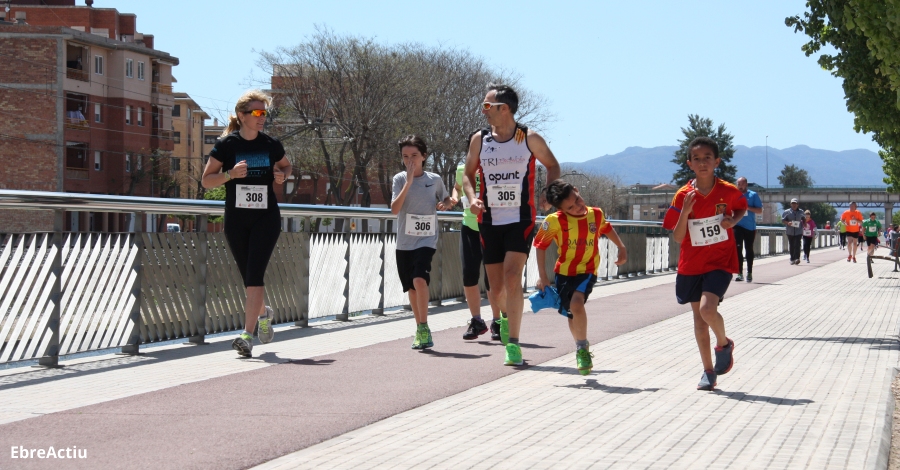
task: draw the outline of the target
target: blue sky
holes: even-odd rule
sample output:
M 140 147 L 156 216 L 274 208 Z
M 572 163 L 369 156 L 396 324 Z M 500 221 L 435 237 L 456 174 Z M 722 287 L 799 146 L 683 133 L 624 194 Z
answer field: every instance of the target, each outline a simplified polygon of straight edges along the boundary
M 557 120 L 544 134 L 560 161 L 581 161 L 621 151 L 630 146 L 675 145 L 690 112 L 711 118 L 717 124 L 724 122 L 738 145 L 765 146 L 784 148 L 802 144 L 829 150 L 879 149 L 869 136 L 854 133 L 852 115 L 846 110 L 841 83 L 799 50 L 806 37 L 784 26 L 784 17 L 804 12 L 804 0 L 763 0 L 752 2 L 694 1 L 520 1 L 506 4 L 456 0 L 440 2 L 409 1 L 191 0 L 95 0 L 94 7 L 109 7 L 137 15 L 138 31 L 155 35 L 155 47 L 181 59 L 175 70 L 176 90 L 192 95 L 212 116 L 223 116 L 252 80 L 267 79 L 267 71 L 256 68 L 257 51 L 299 44 L 321 24 L 339 33 L 373 37 L 385 43 L 417 42 L 466 49 L 494 66 L 521 73 L 523 85 L 548 97 Z

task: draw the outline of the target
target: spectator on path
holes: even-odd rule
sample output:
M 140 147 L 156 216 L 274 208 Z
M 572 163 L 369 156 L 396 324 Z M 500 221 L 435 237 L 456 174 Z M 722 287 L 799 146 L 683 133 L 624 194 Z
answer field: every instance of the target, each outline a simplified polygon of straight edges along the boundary
M 847 238 L 848 262 L 852 261 L 856 264 L 856 253 L 860 239 L 861 227 L 864 220 L 861 212 L 857 210 L 857 204 L 851 201 L 849 209 L 842 214 L 841 219 L 846 224 Z
M 424 164 L 428 157 L 427 145 L 421 137 L 410 135 L 400 140 L 398 144 L 405 170 L 394 175 L 392 195 L 390 206 L 392 213 L 398 216 L 397 244 L 395 253 L 397 268 L 403 291 L 408 294 L 417 327 L 411 349 L 424 349 L 433 347 L 433 339 L 427 322 L 431 265 L 439 237 L 436 211 L 452 208 L 451 198 L 438 174 L 424 171 Z
M 871 212 L 868 220 L 864 221 L 862 225 L 863 233 L 865 237 L 867 245 L 867 256 L 873 256 L 879 242 L 878 237 L 882 227 L 880 221 L 878 221 L 874 212 Z
M 744 253 L 746 250 L 747 273 L 746 282 L 752 282 L 752 272 L 754 256 L 754 245 L 756 233 L 756 215 L 762 213 L 762 203 L 760 198 L 756 192 L 748 189 L 748 183 L 746 177 L 741 176 L 737 180 L 737 187 L 744 195 L 747 200 L 748 208 L 744 216 L 738 222 L 733 229 L 735 237 L 739 266 L 739 271 L 735 280 L 744 282 L 743 271 L 744 262 L 745 258 Z
M 846 225 L 842 220 L 838 220 L 835 226 L 839 232 L 839 245 L 841 250 L 844 250 L 846 246 Z
M 212 150 L 201 180 L 203 187 L 210 189 L 225 185 L 226 193 L 224 232 L 228 245 L 237 265 L 246 289 L 245 316 L 244 330 L 232 343 L 232 347 L 242 357 L 252 357 L 253 333 L 258 324 L 258 338 L 263 344 L 274 340 L 274 311 L 265 305 L 264 274 L 281 232 L 281 218 L 273 184 L 282 184 L 293 169 L 280 141 L 262 132 L 272 100 L 270 96 L 259 90 L 249 90 L 242 95 L 235 106 L 236 115 L 230 116 L 228 125 Z
M 717 377 L 730 371 L 734 363 L 733 353 L 735 344 L 726 334 L 724 320 L 718 309 L 719 303 L 724 296 L 734 274 L 738 273 L 738 261 L 732 239 L 734 235 L 732 228 L 747 210 L 747 200 L 737 187 L 715 176 L 715 169 L 721 163 L 717 141 L 706 137 L 698 137 L 689 143 L 687 164 L 695 174 L 695 178 L 678 190 L 664 218 L 663 227 L 674 231 L 673 239 L 681 245 L 675 284 L 676 298 L 679 304 L 690 303 L 693 313 L 694 333 L 704 369 L 697 389 L 712 391 L 717 384 Z M 714 333 L 716 340 L 715 354 L 716 360 L 713 366 L 710 344 L 710 329 Z
M 827 230 L 830 230 L 831 228 L 831 223 L 830 221 L 826 221 L 825 227 L 823 227 Z
M 892 256 L 898 256 L 900 253 L 900 233 L 899 228 L 897 223 L 892 226 L 892 231 L 891 236 L 890 243 L 892 251 Z
M 804 214 L 799 208 L 799 202 L 797 198 L 793 198 L 790 202 L 790 208 L 785 210 L 782 215 L 782 220 L 786 228 L 786 234 L 788 238 L 789 244 L 790 264 L 800 264 L 800 258 L 802 231 L 802 223 L 804 219 Z
M 812 220 L 810 211 L 806 210 L 804 213 L 804 220 L 802 224 L 803 247 L 804 259 L 808 264 L 810 261 L 810 253 L 813 242 L 816 236 L 816 230 L 817 228 L 815 222 Z

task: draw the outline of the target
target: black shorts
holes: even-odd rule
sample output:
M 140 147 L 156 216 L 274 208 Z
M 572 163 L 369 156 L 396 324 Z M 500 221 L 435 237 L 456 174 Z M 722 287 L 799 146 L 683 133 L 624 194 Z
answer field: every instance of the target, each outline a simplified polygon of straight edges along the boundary
M 528 221 L 496 226 L 488 224 L 478 224 L 482 240 L 484 265 L 502 263 L 507 252 L 525 253 L 527 257 L 531 250 L 531 245 L 535 234 L 534 230 L 535 226 L 533 221 Z
M 280 212 L 276 210 L 263 210 L 258 214 L 249 214 L 244 211 L 237 213 L 226 213 L 224 220 L 224 231 L 227 242 L 241 275 L 245 287 L 258 286 L 264 286 L 264 277 L 267 266 L 281 232 L 281 223 Z
M 584 273 L 573 276 L 568 276 L 557 274 L 555 281 L 557 291 L 560 297 L 561 308 L 559 313 L 563 314 L 569 318 L 573 318 L 570 307 L 571 300 L 575 292 L 582 292 L 586 302 L 590 294 L 597 279 L 596 275 Z
M 483 270 L 483 255 L 480 232 L 464 225 L 461 230 L 460 239 L 460 249 L 462 260 L 463 286 L 470 287 L 478 285 L 480 272 Z M 485 289 L 490 290 L 488 279 L 485 271 L 484 279 Z
M 718 296 L 720 300 L 723 299 L 732 278 L 732 274 L 722 270 L 715 270 L 710 272 L 698 275 L 687 275 L 677 274 L 675 286 L 676 292 L 676 298 L 679 304 L 685 304 L 693 302 L 700 302 L 703 292 L 709 292 Z
M 878 237 L 876 236 L 867 236 L 866 239 L 866 243 L 869 245 L 877 245 L 878 243 Z
M 423 278 L 427 284 L 430 284 L 430 274 L 432 259 L 436 251 L 434 248 L 424 247 L 411 250 L 396 250 L 396 262 L 399 276 L 404 293 L 414 289 L 413 278 Z

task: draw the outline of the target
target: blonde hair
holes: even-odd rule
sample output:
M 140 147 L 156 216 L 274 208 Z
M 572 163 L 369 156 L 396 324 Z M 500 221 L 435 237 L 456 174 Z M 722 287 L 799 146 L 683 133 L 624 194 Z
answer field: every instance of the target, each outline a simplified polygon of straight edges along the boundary
M 237 114 L 248 111 L 250 103 L 257 101 L 264 102 L 267 108 L 271 106 L 272 102 L 272 97 L 259 89 L 252 89 L 243 93 L 235 105 L 235 113 Z M 229 115 L 228 122 L 221 136 L 224 137 L 240 129 L 241 125 L 240 121 L 236 115 Z

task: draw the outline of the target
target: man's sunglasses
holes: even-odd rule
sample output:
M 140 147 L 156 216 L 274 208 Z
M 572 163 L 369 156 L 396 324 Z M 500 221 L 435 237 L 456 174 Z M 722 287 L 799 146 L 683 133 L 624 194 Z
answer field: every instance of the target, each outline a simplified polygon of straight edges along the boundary
M 496 102 L 497 103 L 487 102 L 483 102 L 481 106 L 483 110 L 489 110 L 493 107 L 495 106 L 499 106 L 504 104 L 506 103 L 502 103 Z
M 265 110 L 257 109 L 256 109 L 248 111 L 244 111 L 244 113 L 249 114 L 250 114 L 255 117 L 260 117 L 269 115 L 267 114 L 269 113 Z

